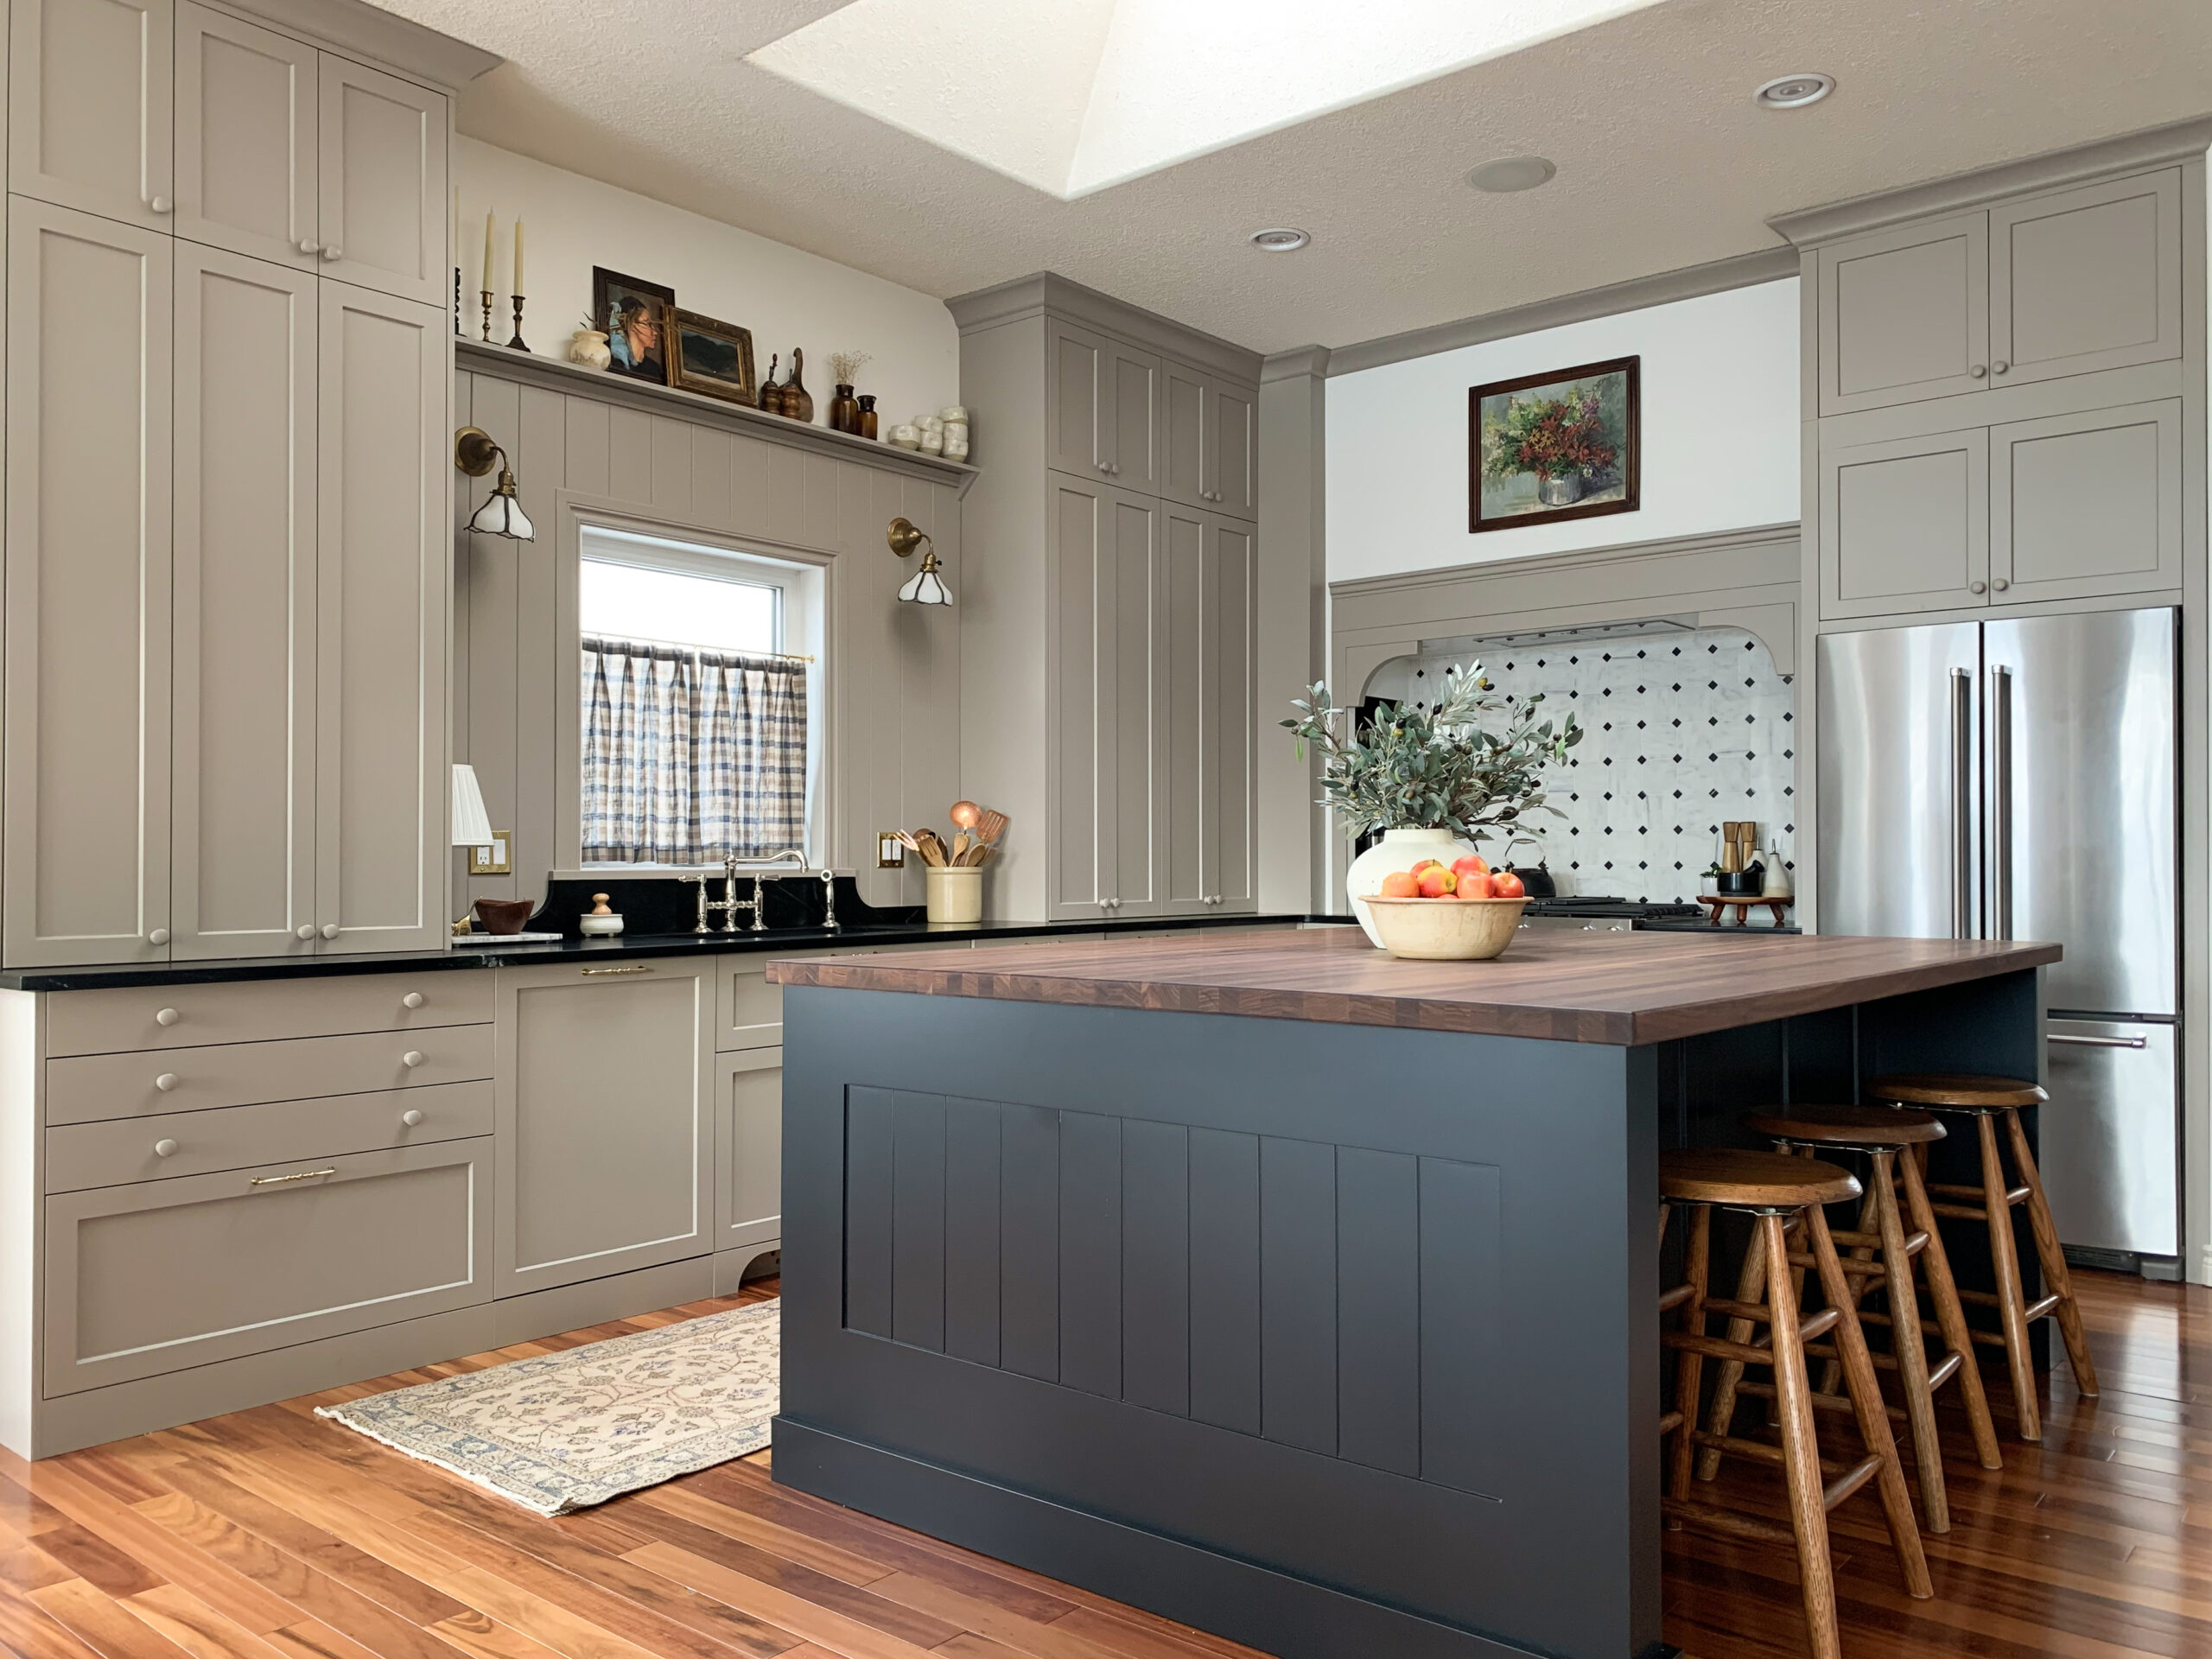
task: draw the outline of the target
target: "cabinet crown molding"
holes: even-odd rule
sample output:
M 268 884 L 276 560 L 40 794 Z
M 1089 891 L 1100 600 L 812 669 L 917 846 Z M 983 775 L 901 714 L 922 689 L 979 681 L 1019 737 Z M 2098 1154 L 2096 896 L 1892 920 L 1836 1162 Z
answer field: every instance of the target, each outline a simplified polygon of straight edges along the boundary
M 1111 296 L 1052 272 L 1040 272 L 946 300 L 945 303 L 962 334 L 1047 313 L 1076 324 L 1090 326 L 1144 348 L 1247 384 L 1256 385 L 1262 376 L 1262 354 Z
M 310 33 L 327 44 L 364 56 L 397 72 L 452 91 L 458 89 L 506 60 L 499 54 L 461 41 L 359 0 L 221 0 L 214 8 L 290 33 Z
M 1332 357 L 1331 348 L 1318 345 L 1310 345 L 1270 354 L 1262 360 L 1260 377 L 1262 385 L 1300 378 L 1322 378 L 1327 375 Z
M 1797 247 L 1807 247 L 1920 218 L 1980 207 L 2005 197 L 2063 187 L 2165 163 L 2202 159 L 2212 143 L 2212 114 L 1951 176 L 1770 217 L 1768 225 Z

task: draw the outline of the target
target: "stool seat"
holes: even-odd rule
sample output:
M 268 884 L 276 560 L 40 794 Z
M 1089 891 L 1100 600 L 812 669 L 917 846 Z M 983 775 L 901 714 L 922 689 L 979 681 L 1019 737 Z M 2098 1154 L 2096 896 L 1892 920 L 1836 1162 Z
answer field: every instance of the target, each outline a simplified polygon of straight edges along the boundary
M 1926 1112 L 1841 1103 L 1792 1106 L 1783 1112 L 1749 1115 L 1742 1120 L 1745 1128 L 1762 1136 L 1798 1143 L 1859 1148 L 1885 1147 L 1894 1148 L 1935 1142 L 1948 1134 L 1940 1121 Z
M 1843 1168 L 1783 1154 L 1731 1149 L 1706 1149 L 1662 1153 L 1659 1161 L 1661 1197 L 1671 1202 L 1729 1206 L 1797 1209 L 1858 1198 L 1863 1190 L 1857 1178 Z
M 1963 1074 L 1906 1074 L 1877 1077 L 1868 1090 L 1875 1098 L 1939 1109 L 1973 1111 L 2003 1110 L 2044 1103 L 2049 1097 L 2045 1090 L 2031 1081 Z

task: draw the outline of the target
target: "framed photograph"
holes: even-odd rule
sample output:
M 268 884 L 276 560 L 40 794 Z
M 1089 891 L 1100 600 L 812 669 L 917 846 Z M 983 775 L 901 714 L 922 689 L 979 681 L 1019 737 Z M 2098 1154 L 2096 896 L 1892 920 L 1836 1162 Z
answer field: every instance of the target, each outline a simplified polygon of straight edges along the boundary
M 671 384 L 667 341 L 675 309 L 673 289 L 594 266 L 593 275 L 593 315 L 595 327 L 607 333 L 611 358 L 607 372 L 663 385 Z
M 1487 531 L 1638 510 L 1640 485 L 1639 357 L 1631 356 L 1471 387 L 1469 393 L 1470 532 Z
M 686 310 L 676 311 L 671 383 L 679 388 L 747 404 L 758 403 L 753 346 L 749 330 Z

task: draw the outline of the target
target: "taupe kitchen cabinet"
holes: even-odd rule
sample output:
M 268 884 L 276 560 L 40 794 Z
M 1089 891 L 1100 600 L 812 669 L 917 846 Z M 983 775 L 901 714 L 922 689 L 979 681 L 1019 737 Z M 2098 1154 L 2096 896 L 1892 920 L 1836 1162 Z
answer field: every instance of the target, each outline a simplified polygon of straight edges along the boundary
M 1821 454 L 1818 536 L 1822 616 L 1847 617 L 1986 604 L 1989 588 L 1989 433 L 1979 429 L 1852 446 Z
M 1834 242 L 1819 249 L 1816 274 L 1820 414 L 1823 416 L 2179 358 L 2182 352 L 2181 168 L 2172 166 L 2122 178 L 2001 201 L 1986 208 L 1925 219 Z
M 1172 913 L 1231 912 L 1254 909 L 1253 720 L 1250 665 L 1253 648 L 1252 535 L 1249 526 L 1221 516 L 1169 507 L 1162 513 L 1163 671 L 1160 798 L 1166 909 Z
M 318 254 L 327 275 L 444 309 L 450 305 L 451 271 L 446 226 L 451 207 L 447 188 L 448 102 L 443 94 L 326 52 L 320 66 Z
M 505 1297 L 708 1255 L 715 1247 L 714 1170 L 716 1013 L 712 959 L 645 961 L 498 969 L 495 1028 L 499 1224 L 493 1270 L 497 1294 Z
M 170 818 L 173 958 L 310 954 L 318 945 L 315 880 L 318 283 L 311 274 L 181 240 L 176 245 L 174 647 L 174 809 Z
M 320 53 L 315 47 L 261 25 L 185 0 L 177 0 L 175 99 L 175 231 L 182 238 L 309 271 L 319 267 L 317 145 Z
M 715 1161 L 714 1249 L 717 1253 L 741 1252 L 748 1257 L 780 1247 L 780 1198 L 782 1050 L 779 1048 L 719 1053 L 715 1058 Z
M 11 0 L 10 25 L 10 191 L 142 226 L 168 230 L 174 224 L 173 79 L 175 59 L 175 0 Z
M 137 226 L 16 196 L 10 204 L 5 588 L 4 858 L 0 860 L 5 960 L 11 965 L 163 959 L 170 940 L 170 703 L 172 239 Z
M 1051 464 L 1075 475 L 1102 478 L 1127 489 L 1142 492 L 1154 490 L 1160 445 L 1158 435 L 1163 375 L 1160 358 L 1104 334 L 1055 321 L 1050 327 L 1048 364 Z
M 1228 383 L 1204 371 L 1168 359 L 1163 363 L 1159 493 L 1166 500 L 1248 518 L 1255 515 L 1256 494 L 1253 465 L 1256 449 L 1255 393 L 1250 387 Z

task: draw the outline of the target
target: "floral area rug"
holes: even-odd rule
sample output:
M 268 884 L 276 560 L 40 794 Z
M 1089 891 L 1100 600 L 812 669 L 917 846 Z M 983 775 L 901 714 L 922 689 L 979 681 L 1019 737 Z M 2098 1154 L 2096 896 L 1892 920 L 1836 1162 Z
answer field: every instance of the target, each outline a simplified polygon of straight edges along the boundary
M 321 1415 L 547 1516 L 566 1513 L 762 1449 L 771 1444 L 770 1421 L 779 1409 L 779 1302 L 772 1300 L 317 1409 Z

